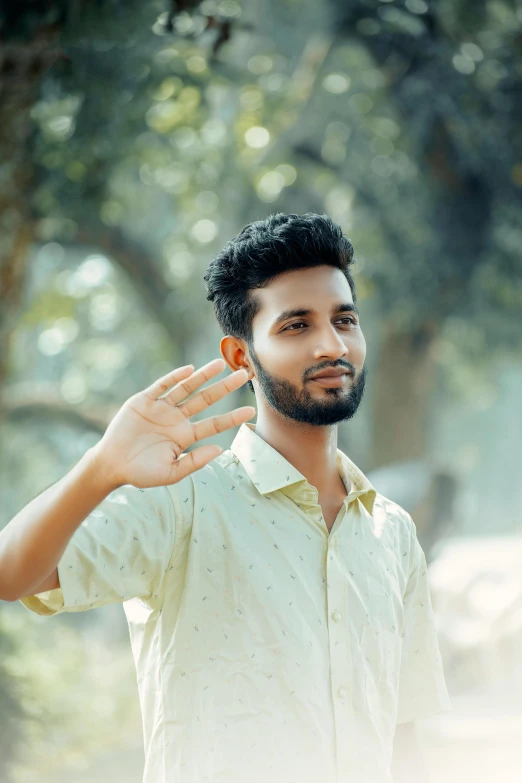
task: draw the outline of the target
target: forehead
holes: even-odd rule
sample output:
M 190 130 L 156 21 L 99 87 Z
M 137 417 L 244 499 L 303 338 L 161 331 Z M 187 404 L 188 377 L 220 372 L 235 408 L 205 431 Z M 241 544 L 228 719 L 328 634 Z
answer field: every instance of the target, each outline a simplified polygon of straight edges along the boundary
M 347 302 L 353 302 L 350 286 L 346 277 L 340 269 L 326 265 L 295 270 L 276 276 L 265 288 L 255 289 L 251 294 L 260 303 L 260 308 L 254 319 L 253 325 L 260 325 L 269 326 L 282 311 L 291 308 L 305 308 L 328 312 L 333 304 L 341 300 Z

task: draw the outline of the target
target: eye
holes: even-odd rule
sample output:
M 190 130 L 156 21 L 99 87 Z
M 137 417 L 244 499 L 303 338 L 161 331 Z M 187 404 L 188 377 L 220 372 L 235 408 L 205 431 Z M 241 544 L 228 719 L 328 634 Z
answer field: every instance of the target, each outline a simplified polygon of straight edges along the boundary
M 291 330 L 294 331 L 303 331 L 300 329 L 293 329 L 293 327 L 302 325 L 306 326 L 306 322 L 295 322 L 282 330 L 283 331 Z M 346 321 L 355 326 L 359 324 L 356 319 L 350 316 L 347 316 L 336 320 L 341 321 L 347 322 Z

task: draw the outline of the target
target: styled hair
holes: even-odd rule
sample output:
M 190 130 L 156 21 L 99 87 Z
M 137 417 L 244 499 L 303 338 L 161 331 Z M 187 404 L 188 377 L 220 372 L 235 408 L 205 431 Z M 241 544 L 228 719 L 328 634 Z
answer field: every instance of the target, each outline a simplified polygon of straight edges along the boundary
M 349 269 L 354 265 L 354 251 L 350 240 L 344 236 L 341 228 L 326 215 L 308 213 L 301 215 L 279 213 L 247 224 L 236 237 L 230 240 L 217 257 L 211 261 L 204 276 L 208 300 L 212 302 L 217 320 L 224 334 L 242 338 L 253 350 L 253 335 L 252 322 L 259 309 L 258 300 L 249 293 L 254 289 L 266 287 L 274 277 L 292 270 L 327 265 L 340 269 L 345 275 L 350 286 L 354 304 L 356 300 L 355 285 Z M 253 392 L 253 386 L 250 380 L 249 385 Z

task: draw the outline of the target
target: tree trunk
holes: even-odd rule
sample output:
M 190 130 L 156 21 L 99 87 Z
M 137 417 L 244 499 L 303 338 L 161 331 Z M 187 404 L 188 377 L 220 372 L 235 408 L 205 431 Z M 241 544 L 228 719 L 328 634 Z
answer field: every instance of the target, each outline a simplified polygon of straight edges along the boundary
M 34 230 L 34 218 L 31 208 L 31 197 L 33 186 L 33 169 L 29 147 L 33 125 L 31 117 L 31 110 L 39 96 L 40 85 L 44 73 L 60 56 L 59 51 L 48 48 L 54 43 L 57 33 L 48 28 L 29 43 L 6 43 L 0 45 L 0 289 L 0 388 L 4 385 L 7 369 L 7 360 L 10 338 L 20 306 L 29 248 L 33 240 Z
M 400 333 L 387 324 L 373 383 L 375 391 L 372 421 L 373 430 L 371 464 L 375 468 L 396 462 L 423 458 L 428 453 L 429 417 L 431 406 L 431 396 L 436 376 L 433 346 L 436 335 L 432 324 L 423 324 L 411 333 Z

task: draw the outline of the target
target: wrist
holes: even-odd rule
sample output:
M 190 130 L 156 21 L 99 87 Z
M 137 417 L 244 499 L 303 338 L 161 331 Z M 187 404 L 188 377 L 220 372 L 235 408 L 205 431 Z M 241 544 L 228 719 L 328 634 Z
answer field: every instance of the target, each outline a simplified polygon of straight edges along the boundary
M 88 473 L 90 481 L 92 481 L 98 493 L 105 496 L 124 485 L 124 482 L 118 477 L 113 464 L 105 455 L 100 442 L 89 449 L 84 456 L 86 469 Z

